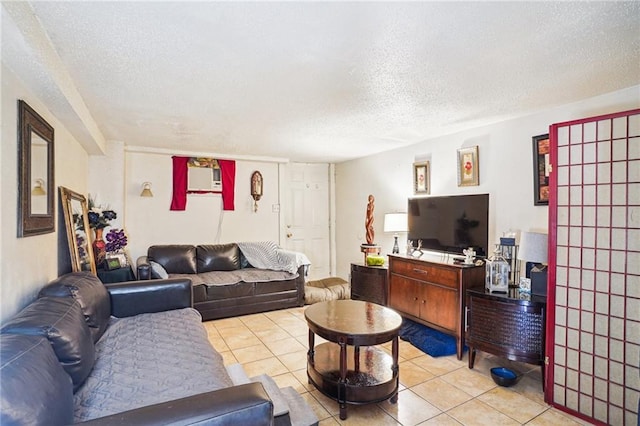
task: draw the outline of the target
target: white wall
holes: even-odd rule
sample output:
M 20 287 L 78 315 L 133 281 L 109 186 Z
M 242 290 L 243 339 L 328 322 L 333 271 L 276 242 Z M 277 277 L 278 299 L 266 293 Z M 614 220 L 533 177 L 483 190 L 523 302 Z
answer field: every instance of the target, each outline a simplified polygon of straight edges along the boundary
M 125 169 L 125 146 L 124 142 L 118 141 L 107 141 L 104 155 L 93 155 L 89 156 L 89 169 L 88 182 L 89 194 L 84 194 L 89 196 L 99 206 L 113 210 L 117 213 L 117 218 L 110 223 L 114 228 L 122 228 L 124 223 L 125 181 L 126 176 Z
M 279 204 L 278 181 L 278 163 L 240 160 L 236 160 L 235 211 L 222 211 L 221 194 L 191 194 L 187 196 L 187 206 L 185 211 L 170 211 L 172 192 L 172 155 L 143 152 L 127 152 L 125 156 L 126 165 L 124 225 L 129 237 L 129 251 L 133 262 L 139 255 L 145 255 L 148 247 L 154 244 L 208 244 L 247 241 L 279 241 L 279 213 L 272 212 L 272 204 Z M 250 195 L 250 177 L 254 170 L 259 170 L 263 176 L 264 188 L 257 213 L 253 211 L 253 200 Z M 153 198 L 141 197 L 142 183 L 147 181 L 152 183 Z
M 2 70 L 1 115 L 2 119 L 0 157 L 1 163 L 0 204 L 0 235 L 1 239 L 0 254 L 0 321 L 14 314 L 35 298 L 39 289 L 49 281 L 58 276 L 58 255 L 68 256 L 68 253 L 59 253 L 58 238 L 66 232 L 60 225 L 61 212 L 58 205 L 59 201 L 57 190 L 55 196 L 56 232 L 17 239 L 17 193 L 18 181 L 17 158 L 18 146 L 17 123 L 17 101 L 22 98 L 43 117 L 54 129 L 55 171 L 55 187 L 64 186 L 81 193 L 87 193 L 87 179 L 88 157 L 85 151 L 58 119 L 52 115 L 41 99 L 37 99 L 11 71 L 3 65 Z
M 347 279 L 351 262 L 362 262 L 363 258 L 359 245 L 365 241 L 364 223 L 368 194 L 375 196 L 375 243 L 381 245 L 383 254 L 390 253 L 393 245 L 393 235 L 382 233 L 384 213 L 394 211 L 407 211 L 407 197 L 413 196 L 412 179 L 412 163 L 422 160 L 431 160 L 431 195 L 445 195 L 479 193 L 490 193 L 489 249 L 506 230 L 547 230 L 547 206 L 533 206 L 532 136 L 548 133 L 549 125 L 560 122 L 640 107 L 640 85 L 631 88 L 568 105 L 543 111 L 536 114 L 432 139 L 407 147 L 343 163 L 336 165 L 336 235 L 337 275 Z M 457 187 L 457 149 L 479 145 L 480 186 L 472 187 Z M 406 234 L 398 239 L 401 248 L 406 246 Z

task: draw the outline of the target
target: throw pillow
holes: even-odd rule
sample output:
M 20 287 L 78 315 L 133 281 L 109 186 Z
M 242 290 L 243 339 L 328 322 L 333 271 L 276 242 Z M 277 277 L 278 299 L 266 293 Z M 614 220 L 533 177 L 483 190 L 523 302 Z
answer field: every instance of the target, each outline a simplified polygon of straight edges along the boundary
M 149 261 L 150 266 L 152 271 L 152 278 L 168 279 L 168 274 L 164 267 L 160 264 L 154 261 Z
M 197 246 L 197 271 L 200 273 L 215 271 L 232 271 L 240 268 L 240 251 L 236 243 L 228 243 L 227 244 L 205 245 L 201 245 Z

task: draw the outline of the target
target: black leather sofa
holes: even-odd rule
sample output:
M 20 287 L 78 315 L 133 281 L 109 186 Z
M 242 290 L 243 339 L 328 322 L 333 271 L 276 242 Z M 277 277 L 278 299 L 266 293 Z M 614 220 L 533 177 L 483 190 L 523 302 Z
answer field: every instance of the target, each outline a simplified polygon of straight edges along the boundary
M 126 321 L 146 321 L 153 324 L 155 334 L 170 328 L 172 324 L 162 325 L 162 315 L 189 314 L 196 325 L 190 327 L 198 338 L 201 334 L 209 348 L 218 360 L 212 361 L 222 364 L 222 359 L 209 345 L 197 312 L 187 308 L 192 307 L 192 288 L 189 279 L 154 280 L 143 282 L 138 281 L 104 285 L 94 276 L 85 272 L 64 275 L 43 288 L 34 302 L 3 324 L 0 330 L 0 425 L 65 425 L 78 421 L 78 409 L 85 409 L 99 398 L 78 401 L 78 397 L 89 384 L 96 385 L 94 376 L 102 357 L 106 357 L 100 348 L 111 348 L 109 328 L 119 326 L 119 335 Z M 124 411 L 88 419 L 84 423 L 99 425 L 125 424 L 130 425 L 187 424 L 236 425 L 240 424 L 269 425 L 274 423 L 272 403 L 260 382 L 235 386 L 229 386 L 170 400 L 159 401 Z M 190 345 L 169 345 L 155 358 L 173 360 L 182 358 Z M 110 378 L 117 374 L 117 366 L 136 361 L 135 354 L 130 358 L 118 359 L 107 373 Z M 134 389 L 135 400 L 140 398 L 136 376 L 127 378 L 126 387 Z M 180 383 L 185 385 L 190 378 L 186 366 L 180 365 Z M 163 388 L 151 386 L 152 398 L 161 399 Z M 97 396 L 109 391 L 108 384 L 98 382 Z M 195 365 L 191 375 L 204 376 L 202 365 Z M 168 372 L 152 367 L 152 374 L 161 377 Z M 225 374 L 218 383 L 231 382 Z M 151 340 L 154 345 L 160 336 L 155 335 Z
M 189 277 L 193 284 L 194 306 L 201 314 L 204 320 L 208 320 L 256 313 L 304 305 L 305 265 L 299 266 L 296 273 L 256 268 L 252 266 L 236 243 L 212 245 L 156 245 L 149 247 L 147 255 L 137 259 L 137 275 L 139 280 L 159 278 Z

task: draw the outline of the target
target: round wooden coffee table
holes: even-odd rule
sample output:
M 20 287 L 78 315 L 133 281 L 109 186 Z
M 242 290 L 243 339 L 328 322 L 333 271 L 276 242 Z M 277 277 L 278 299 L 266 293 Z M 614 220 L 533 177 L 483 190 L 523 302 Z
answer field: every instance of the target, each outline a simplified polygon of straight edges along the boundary
M 398 352 L 398 334 L 402 321 L 401 316 L 391 309 L 373 303 L 354 300 L 337 300 L 310 305 L 304 312 L 309 328 L 309 343 L 307 371 L 309 382 L 325 395 L 336 400 L 340 406 L 340 419 L 344 420 L 347 416 L 347 404 L 365 404 L 378 402 L 389 399 L 392 404 L 397 402 L 399 381 Z M 379 345 L 392 340 L 392 355 L 374 345 Z M 315 346 L 315 334 L 329 341 Z

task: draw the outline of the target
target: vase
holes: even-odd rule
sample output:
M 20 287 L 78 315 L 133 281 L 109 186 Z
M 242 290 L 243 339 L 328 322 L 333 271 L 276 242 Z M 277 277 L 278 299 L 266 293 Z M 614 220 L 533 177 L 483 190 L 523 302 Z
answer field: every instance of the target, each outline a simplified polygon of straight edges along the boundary
M 106 244 L 103 238 L 103 228 L 95 228 L 95 238 L 92 245 L 93 249 L 96 266 L 97 267 L 101 266 L 104 262 L 106 258 Z

